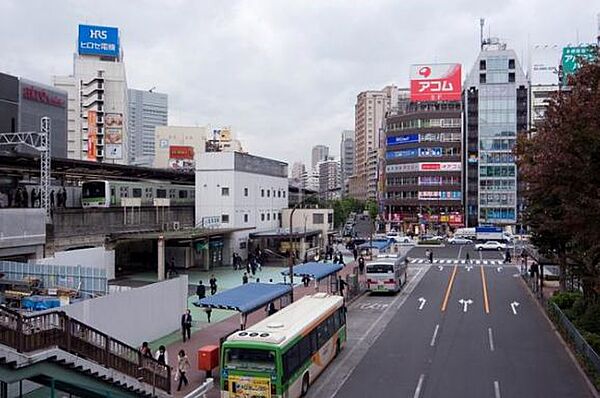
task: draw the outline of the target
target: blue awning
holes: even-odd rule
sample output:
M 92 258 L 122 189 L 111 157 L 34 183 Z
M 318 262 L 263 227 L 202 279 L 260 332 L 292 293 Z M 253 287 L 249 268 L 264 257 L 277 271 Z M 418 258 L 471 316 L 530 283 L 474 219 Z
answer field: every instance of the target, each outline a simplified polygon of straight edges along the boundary
M 316 280 L 320 280 L 332 274 L 334 274 L 343 268 L 342 264 L 327 263 L 311 262 L 301 264 L 293 267 L 293 276 L 308 276 Z M 282 271 L 282 275 L 289 275 L 289 270 Z
M 285 295 L 290 293 L 291 287 L 287 284 L 255 283 L 248 283 L 202 299 L 192 303 L 198 307 L 224 309 L 238 311 L 245 314 L 252 312 Z
M 389 240 L 374 240 L 371 242 L 366 242 L 358 246 L 359 249 L 364 249 L 373 248 L 377 249 L 381 251 L 385 250 L 391 246 L 391 241 Z

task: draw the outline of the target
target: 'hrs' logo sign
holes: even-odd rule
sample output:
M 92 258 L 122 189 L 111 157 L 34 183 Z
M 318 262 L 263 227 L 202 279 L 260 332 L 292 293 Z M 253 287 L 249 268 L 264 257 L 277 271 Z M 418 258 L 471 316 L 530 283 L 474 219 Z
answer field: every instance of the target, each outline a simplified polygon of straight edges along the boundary
M 105 30 L 90 30 L 90 38 L 93 39 L 107 39 L 107 31 Z

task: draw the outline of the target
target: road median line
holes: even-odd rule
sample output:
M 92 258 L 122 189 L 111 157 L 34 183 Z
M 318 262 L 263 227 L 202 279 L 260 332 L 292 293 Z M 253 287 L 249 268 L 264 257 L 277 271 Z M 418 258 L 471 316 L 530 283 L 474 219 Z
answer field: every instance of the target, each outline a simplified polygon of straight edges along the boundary
M 489 304 L 487 286 L 484 268 L 483 269 L 483 265 L 480 266 L 480 267 L 482 282 L 483 291 L 484 307 L 486 314 L 489 314 L 490 310 L 489 309 Z
M 445 313 L 452 288 L 455 277 L 458 269 L 458 265 L 455 265 L 447 287 L 444 299 L 441 307 L 441 311 Z

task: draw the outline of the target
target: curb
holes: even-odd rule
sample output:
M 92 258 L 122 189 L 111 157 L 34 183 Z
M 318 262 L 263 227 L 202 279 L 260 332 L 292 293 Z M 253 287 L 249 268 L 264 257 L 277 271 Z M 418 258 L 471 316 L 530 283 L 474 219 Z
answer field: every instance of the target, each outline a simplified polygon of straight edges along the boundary
M 548 316 L 545 309 L 542 306 L 539 301 L 534 295 L 529 288 L 522 276 L 519 278 L 521 281 L 522 287 L 524 287 L 527 293 L 534 301 L 536 306 L 546 320 L 549 324 L 552 330 L 559 341 L 564 348 L 568 355 L 575 365 L 581 375 L 585 381 L 589 390 L 594 398 L 600 398 L 600 394 L 579 362 L 576 357 L 571 348 L 565 340 L 558 330 L 556 326 Z

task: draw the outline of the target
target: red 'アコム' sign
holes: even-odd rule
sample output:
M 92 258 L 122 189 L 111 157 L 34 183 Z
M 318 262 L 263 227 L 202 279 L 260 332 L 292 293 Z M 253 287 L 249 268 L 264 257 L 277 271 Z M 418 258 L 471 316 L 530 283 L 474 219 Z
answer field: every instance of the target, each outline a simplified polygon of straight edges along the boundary
M 422 64 L 420 65 L 412 65 L 410 72 L 410 99 L 414 102 L 439 101 L 457 101 L 461 100 L 461 64 Z

